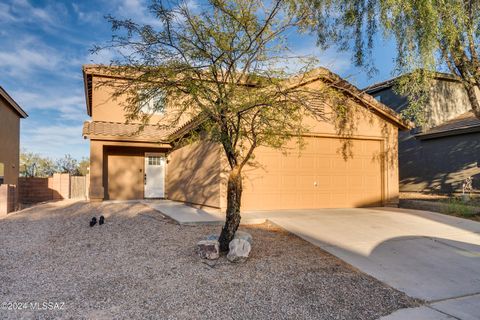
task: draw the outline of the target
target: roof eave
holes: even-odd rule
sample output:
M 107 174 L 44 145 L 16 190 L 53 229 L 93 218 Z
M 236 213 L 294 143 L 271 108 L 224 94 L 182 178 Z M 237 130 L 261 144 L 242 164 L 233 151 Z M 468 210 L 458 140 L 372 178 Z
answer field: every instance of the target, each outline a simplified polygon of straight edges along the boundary
M 123 142 L 142 143 L 146 143 L 156 145 L 160 145 L 163 147 L 171 147 L 171 146 L 168 141 L 160 139 L 161 140 L 154 140 L 144 139 L 132 138 L 124 136 L 110 136 L 102 135 L 84 134 L 83 136 L 85 140 L 86 139 L 101 141 L 108 141 Z
M 415 137 L 416 138 L 420 140 L 428 140 L 438 138 L 460 135 L 480 132 L 480 125 L 476 125 L 474 126 L 458 128 L 452 130 L 448 130 L 436 132 L 428 133 L 429 132 L 416 134 Z
M 90 98 L 92 94 L 91 89 L 88 85 L 88 77 L 91 77 L 91 73 L 90 75 L 87 71 L 87 69 L 84 65 L 82 69 L 83 77 L 84 87 L 86 103 L 87 115 L 92 116 L 91 102 L 91 98 Z
M 26 118 L 29 116 L 28 115 L 18 104 L 0 85 L 0 96 L 4 98 L 11 108 L 22 118 Z

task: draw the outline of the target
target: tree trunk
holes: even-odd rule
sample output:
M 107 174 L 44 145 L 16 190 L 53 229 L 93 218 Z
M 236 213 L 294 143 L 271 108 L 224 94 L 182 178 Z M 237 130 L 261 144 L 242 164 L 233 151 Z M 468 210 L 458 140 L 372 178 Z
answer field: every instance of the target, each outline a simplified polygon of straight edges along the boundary
M 233 238 L 239 226 L 241 217 L 240 212 L 242 189 L 242 180 L 241 173 L 239 168 L 234 168 L 230 173 L 228 178 L 227 193 L 227 201 L 226 220 L 219 239 L 220 245 L 220 251 L 225 252 L 229 250 L 229 243 Z
M 466 84 L 465 86 L 470 103 L 471 103 L 472 109 L 475 115 L 479 120 L 480 118 L 480 103 L 475 88 L 478 86 L 471 84 Z

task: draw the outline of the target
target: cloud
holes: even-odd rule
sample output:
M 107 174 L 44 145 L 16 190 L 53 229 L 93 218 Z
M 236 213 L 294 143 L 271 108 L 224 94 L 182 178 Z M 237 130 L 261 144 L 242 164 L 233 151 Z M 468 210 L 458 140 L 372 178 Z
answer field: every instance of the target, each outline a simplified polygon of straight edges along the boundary
M 9 23 L 17 21 L 17 19 L 11 11 L 10 6 L 5 3 L 0 3 L 0 21 L 2 21 L 4 23 Z
M 51 2 L 42 7 L 37 7 L 33 5 L 27 0 L 13 0 L 6 3 L 0 4 L 0 24 L 15 23 L 19 23 L 23 24 L 28 23 L 34 23 L 37 28 L 39 27 L 45 29 L 56 28 L 62 26 L 61 20 L 68 15 L 68 11 L 63 3 Z
M 144 24 L 148 24 L 152 26 L 160 26 L 161 22 L 156 18 L 155 14 L 150 11 L 150 1 L 146 0 L 116 0 L 117 8 L 112 14 L 118 18 L 131 19 L 137 23 Z M 196 0 L 184 0 L 179 2 L 186 6 L 191 12 L 195 12 L 200 7 Z
M 85 109 L 85 100 L 83 91 L 77 89 L 73 90 L 62 89 L 63 93 L 55 88 L 42 88 L 35 92 L 31 90 L 18 90 L 10 92 L 13 98 L 28 112 L 36 110 L 49 111 L 50 120 L 81 120 L 87 117 Z
M 341 52 L 336 48 L 332 47 L 326 50 L 321 50 L 316 44 L 316 39 L 312 36 L 303 35 L 303 41 L 295 43 L 292 43 L 291 48 L 292 54 L 296 56 L 310 56 L 314 57 L 318 60 L 318 64 L 336 73 L 342 74 L 351 68 L 351 57 L 349 53 L 345 52 Z
M 72 7 L 75 13 L 76 13 L 79 20 L 86 23 L 94 23 L 103 22 L 103 16 L 100 12 L 96 11 L 89 11 L 83 10 L 83 9 L 79 4 L 73 3 L 72 2 Z
M 71 53 L 67 50 L 59 50 L 58 48 L 52 47 L 41 41 L 34 36 L 25 34 L 22 40 L 8 39 L 5 38 L 2 46 L 0 46 L 0 72 L 18 80 L 30 79 L 34 76 L 42 76 L 42 71 L 51 74 L 61 77 L 78 78 L 80 65 L 88 60 L 84 58 L 80 55 L 81 51 Z M 73 73 L 72 68 L 76 69 Z
M 12 51 L 0 51 L 0 68 L 4 69 L 4 71 L 11 76 L 21 78 L 27 77 L 36 70 L 50 70 L 56 67 L 60 61 L 60 57 L 53 53 L 51 55 L 47 52 L 41 50 L 39 51 L 33 49 L 23 48 L 17 48 Z
M 44 156 L 55 158 L 61 157 L 65 154 L 69 153 L 75 158 L 79 159 L 87 154 L 88 154 L 88 141 L 82 138 L 82 126 L 80 125 L 71 126 L 65 125 L 39 125 L 32 122 L 24 121 L 22 123 L 21 140 L 21 148 L 29 152 L 39 153 Z
M 153 26 L 159 25 L 160 23 L 150 11 L 148 2 L 144 0 L 118 0 L 117 3 L 118 3 L 117 10 L 113 13 L 119 16 L 119 18 L 126 18 L 131 19 L 135 22 L 145 24 L 149 24 Z

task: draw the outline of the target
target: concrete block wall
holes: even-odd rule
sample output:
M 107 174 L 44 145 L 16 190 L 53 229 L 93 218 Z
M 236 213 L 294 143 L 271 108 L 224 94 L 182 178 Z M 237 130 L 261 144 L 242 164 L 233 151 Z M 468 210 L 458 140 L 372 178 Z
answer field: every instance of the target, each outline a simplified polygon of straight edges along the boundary
M 71 188 L 72 184 L 70 175 L 67 173 L 56 173 L 51 177 L 46 178 L 34 177 L 29 177 L 27 178 L 23 177 L 19 178 L 19 197 L 18 202 L 24 204 L 29 204 L 54 200 L 71 199 Z M 87 193 L 88 189 L 82 192 Z
M 17 205 L 16 192 L 16 186 L 14 185 L 1 184 L 0 187 L 0 217 L 5 215 L 16 210 Z
M 49 187 L 53 184 L 49 181 L 52 178 L 47 178 L 31 177 L 25 178 L 21 177 L 23 178 L 19 178 L 19 202 L 27 204 L 31 203 L 35 203 L 53 200 L 53 194 L 54 190 Z
M 70 175 L 67 173 L 56 173 L 51 177 L 47 179 L 49 179 L 48 184 L 48 188 L 53 190 L 53 200 L 69 199 L 70 197 Z

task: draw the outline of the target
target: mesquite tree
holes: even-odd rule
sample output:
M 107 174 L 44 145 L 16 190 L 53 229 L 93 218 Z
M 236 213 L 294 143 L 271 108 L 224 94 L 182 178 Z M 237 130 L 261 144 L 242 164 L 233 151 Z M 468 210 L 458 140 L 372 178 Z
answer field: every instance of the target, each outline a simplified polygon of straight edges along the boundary
M 289 53 L 287 33 L 304 27 L 310 11 L 296 1 L 276 0 L 265 3 L 259 0 L 210 0 L 192 7 L 186 1 L 175 4 L 155 1 L 149 6 L 160 22 L 156 26 L 142 25 L 130 20 L 120 20 L 109 16 L 114 35 L 111 41 L 92 50 L 114 49 L 118 56 L 109 68 L 109 72 L 125 75 L 129 80 L 122 85 L 117 84 L 115 95 L 129 94 L 124 106 L 130 120 L 150 121 L 151 114 L 142 112 L 142 108 L 150 98 L 161 94 L 162 99 L 157 99 L 153 109 L 165 108 L 168 120 L 157 124 L 167 129 L 187 123 L 191 125 L 192 131 L 177 139 L 207 139 L 221 145 L 228 163 L 227 199 L 226 220 L 220 236 L 221 250 L 225 252 L 239 225 L 242 190 L 242 169 L 253 160 L 255 149 L 261 146 L 280 148 L 289 140 L 306 132 L 301 120 L 306 116 L 322 117 L 323 108 L 318 105 L 330 93 L 328 89 L 312 91 L 305 86 L 298 86 L 304 74 L 313 67 L 316 62 L 312 57 L 299 57 Z M 297 76 L 293 78 L 286 66 L 294 66 Z
M 385 37 L 394 36 L 397 48 L 396 74 L 408 74 L 397 83 L 397 90 L 402 94 L 408 94 L 411 101 L 411 106 L 407 113 L 414 117 L 420 115 L 425 101 L 425 90 L 428 90 L 429 81 L 437 70 L 447 70 L 464 85 L 476 117 L 480 119 L 480 103 L 476 93 L 480 85 L 480 59 L 479 55 L 480 37 L 480 1 L 472 0 L 427 0 L 423 1 L 410 0 L 310 0 L 316 20 L 313 30 L 318 33 L 318 41 L 321 46 L 327 46 L 334 43 L 343 49 L 354 49 L 353 61 L 359 66 L 366 66 L 369 70 L 373 70 L 372 53 L 375 38 L 381 31 Z

